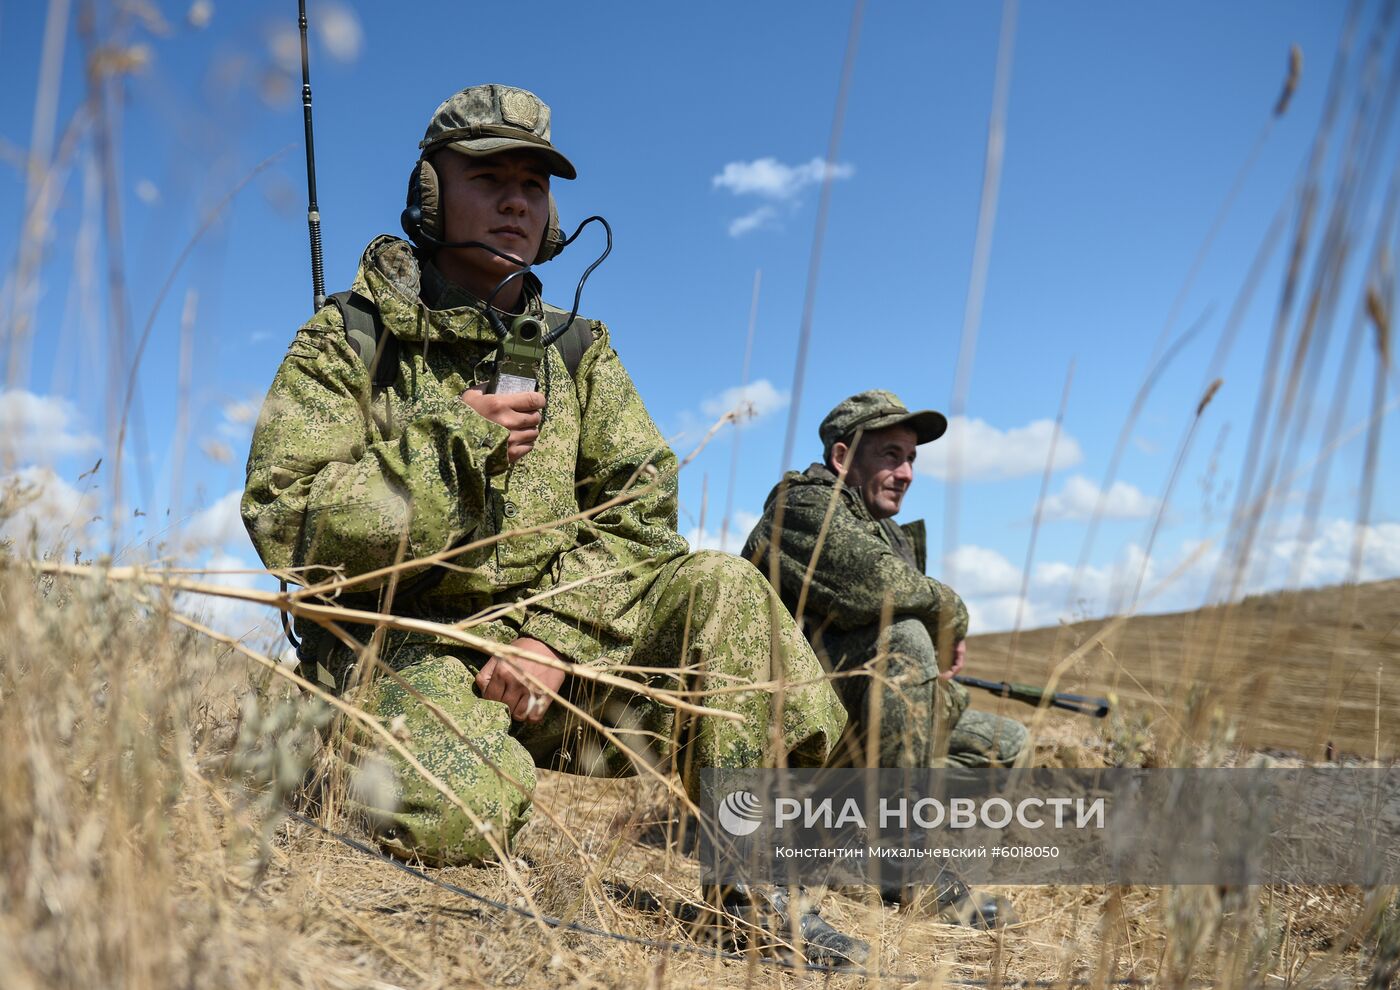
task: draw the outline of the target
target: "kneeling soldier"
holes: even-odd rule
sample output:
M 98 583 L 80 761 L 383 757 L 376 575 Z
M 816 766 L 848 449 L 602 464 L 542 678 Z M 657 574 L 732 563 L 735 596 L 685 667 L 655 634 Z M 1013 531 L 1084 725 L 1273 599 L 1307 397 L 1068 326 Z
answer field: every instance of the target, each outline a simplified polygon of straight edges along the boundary
M 550 108 L 526 90 L 487 84 L 458 92 L 433 114 L 412 173 L 403 224 L 412 242 L 380 235 L 364 252 L 351 294 L 335 298 L 298 331 L 267 395 L 253 438 L 241 514 L 265 565 L 316 581 L 337 572 L 352 577 L 475 543 L 445 566 L 415 567 L 355 584 L 338 602 L 448 623 L 481 616 L 468 631 L 541 660 L 478 652 L 432 636 L 388 631 L 378 653 L 400 676 L 372 681 L 366 708 L 402 731 L 414 756 L 472 812 L 468 815 L 395 756 L 393 795 L 363 801 L 385 847 L 444 866 L 478 860 L 494 852 L 475 819 L 506 843 L 527 819 L 538 766 L 601 774 L 630 773 L 635 757 L 672 760 L 693 796 L 701 769 L 773 766 L 781 750 L 790 766 L 817 767 L 828 761 L 847 717 L 804 638 L 750 563 L 718 552 L 691 553 L 677 531 L 676 457 L 662 440 L 601 322 L 569 316 L 543 302 L 540 283 L 526 267 L 546 261 L 563 247 L 550 193 L 552 178 L 574 179 L 575 167 L 550 142 Z M 703 700 L 740 718 L 699 717 L 678 726 L 675 709 L 567 672 L 622 664 L 679 670 L 651 675 L 652 684 L 673 689 L 786 680 L 781 710 L 767 691 L 721 693 Z M 322 626 L 298 621 L 302 668 L 338 690 L 346 689 L 360 655 Z M 533 381 L 522 377 L 507 346 L 524 316 L 549 329 Z M 809 956 L 861 957 L 865 947 L 812 917 Z M 552 691 L 604 725 L 604 733 L 552 700 Z M 342 630 L 367 641 L 370 629 L 347 624 Z

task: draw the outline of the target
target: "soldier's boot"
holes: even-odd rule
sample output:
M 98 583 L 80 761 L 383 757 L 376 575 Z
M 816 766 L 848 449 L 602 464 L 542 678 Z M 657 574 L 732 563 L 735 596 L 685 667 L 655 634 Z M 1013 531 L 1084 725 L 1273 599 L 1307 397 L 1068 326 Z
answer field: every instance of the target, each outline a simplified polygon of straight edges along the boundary
M 1004 897 L 968 890 L 965 896 L 942 909 L 937 919 L 946 923 L 988 930 L 1015 924 L 1018 919 L 1010 902 Z
M 1009 901 L 1005 898 L 971 890 L 951 869 L 944 867 L 930 886 L 883 884 L 880 893 L 885 902 L 894 905 L 911 905 L 917 901 L 930 904 L 940 922 L 988 930 L 1017 923 L 1017 917 Z
M 791 889 L 783 886 L 736 884 L 706 888 L 707 923 L 730 937 L 726 942 L 736 947 L 777 947 L 791 944 L 794 936 L 793 911 L 797 911 L 795 931 L 799 944 L 792 946 L 808 964 L 837 967 L 861 967 L 869 957 L 870 946 L 868 942 L 840 931 L 823 919 L 803 888 Z

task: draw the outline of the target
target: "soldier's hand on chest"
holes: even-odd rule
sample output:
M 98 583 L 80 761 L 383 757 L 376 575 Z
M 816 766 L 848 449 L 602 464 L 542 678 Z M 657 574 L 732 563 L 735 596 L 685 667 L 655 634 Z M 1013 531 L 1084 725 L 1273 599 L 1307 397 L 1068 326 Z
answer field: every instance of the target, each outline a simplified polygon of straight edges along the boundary
M 541 415 L 546 403 L 545 396 L 539 392 L 524 392 L 505 394 L 486 394 L 476 387 L 463 392 L 460 398 L 480 416 L 506 428 L 510 433 L 508 443 L 508 460 L 513 463 L 531 450 L 539 434 Z

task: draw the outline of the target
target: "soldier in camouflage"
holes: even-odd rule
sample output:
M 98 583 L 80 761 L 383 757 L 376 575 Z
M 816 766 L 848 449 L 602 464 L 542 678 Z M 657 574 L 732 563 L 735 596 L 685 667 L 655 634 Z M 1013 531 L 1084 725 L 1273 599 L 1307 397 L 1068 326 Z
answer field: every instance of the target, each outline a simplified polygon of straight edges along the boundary
M 967 689 L 951 679 L 965 663 L 968 613 L 960 597 L 949 587 L 925 575 L 925 534 L 922 520 L 900 525 L 893 519 L 912 480 L 916 446 L 936 440 L 947 428 L 946 418 L 931 410 L 911 413 L 893 393 L 872 389 L 838 403 L 819 426 L 825 461 L 786 475 L 774 489 L 743 551 L 773 582 L 829 668 L 848 675 L 835 682 L 852 721 L 839 760 L 859 766 L 928 767 L 944 762 L 969 767 L 1005 766 L 1015 761 L 1028 736 L 1016 720 L 968 708 Z
M 672 761 L 692 795 L 703 767 L 754 767 L 785 757 L 789 765 L 815 767 L 828 761 L 847 716 L 810 648 L 763 578 L 745 560 L 712 552 L 691 553 L 677 531 L 677 459 L 659 434 L 601 322 L 586 321 L 588 342 L 574 367 L 549 346 L 534 391 L 498 395 L 490 387 L 501 341 L 493 322 L 522 312 L 554 317 L 533 274 L 501 281 L 558 249 L 549 180 L 575 177 L 574 166 L 551 144 L 549 107 L 525 90 L 489 84 L 466 89 L 441 105 L 431 120 L 413 176 L 405 225 L 417 243 L 380 235 L 364 252 L 352 289 L 396 344 L 390 385 L 352 348 L 341 307 L 324 306 L 296 335 L 266 397 L 250 450 L 241 516 L 265 564 L 309 584 L 337 574 L 352 577 L 473 543 L 445 566 L 416 566 L 351 585 L 337 602 L 453 624 L 541 659 L 538 663 L 479 653 L 429 635 L 389 632 L 376 642 L 378 658 L 402 677 L 366 677 L 369 627 L 344 624 L 338 634 L 300 620 L 302 669 L 338 691 L 364 682 L 363 706 L 392 726 L 418 760 L 472 811 L 467 815 L 391 754 L 391 788 L 359 788 L 358 798 L 388 849 L 439 864 L 463 864 L 492 854 L 472 814 L 505 841 L 527 820 L 538 766 L 605 775 L 632 772 L 637 761 Z M 671 689 L 786 680 L 786 691 L 721 692 L 705 702 L 741 718 L 689 717 L 631 692 L 605 688 L 550 664 L 603 669 L 626 663 L 660 672 L 634 675 Z M 362 739 L 351 745 L 359 762 L 372 757 Z

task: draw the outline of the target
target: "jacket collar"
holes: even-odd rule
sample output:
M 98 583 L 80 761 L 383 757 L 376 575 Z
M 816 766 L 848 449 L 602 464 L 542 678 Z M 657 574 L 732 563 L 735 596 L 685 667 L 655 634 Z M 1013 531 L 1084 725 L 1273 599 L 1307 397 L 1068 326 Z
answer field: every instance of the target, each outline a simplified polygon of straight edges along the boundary
M 499 339 L 486 317 L 484 303 L 448 282 L 430 266 L 424 266 L 410 242 L 388 235 L 379 235 L 365 249 L 352 287 L 353 291 L 375 302 L 385 326 L 400 340 L 434 342 L 458 340 L 475 341 L 495 345 Z M 539 300 L 541 283 L 531 272 L 525 278 L 527 298 Z M 425 294 L 433 297 L 436 303 L 448 303 L 448 308 L 429 308 L 422 299 Z
M 804 472 L 788 472 L 780 485 L 774 488 L 767 500 L 766 507 L 773 503 L 782 487 L 815 486 L 834 487 L 838 480 L 837 475 L 821 462 L 813 462 Z M 922 519 L 900 524 L 891 519 L 882 521 L 880 525 L 898 528 L 909 542 L 916 560 L 916 568 L 923 572 L 926 559 L 927 546 L 926 525 Z M 860 519 L 870 522 L 876 522 L 866 506 L 859 487 L 842 486 L 842 494 L 848 508 Z

